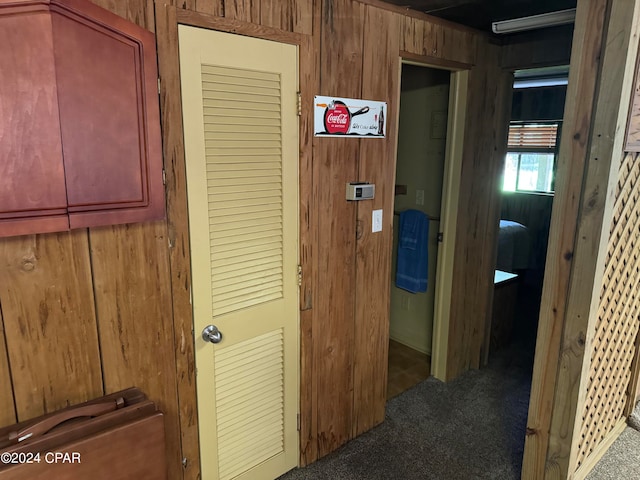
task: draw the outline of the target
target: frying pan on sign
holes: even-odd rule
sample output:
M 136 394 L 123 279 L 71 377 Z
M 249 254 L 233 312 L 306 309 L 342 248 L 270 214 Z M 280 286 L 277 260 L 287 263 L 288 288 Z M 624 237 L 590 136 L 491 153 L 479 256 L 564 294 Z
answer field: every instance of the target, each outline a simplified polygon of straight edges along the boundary
M 344 102 L 335 99 L 331 104 L 327 105 L 324 114 L 324 121 L 325 131 L 329 133 L 341 133 L 346 134 L 349 130 L 352 118 L 355 116 L 367 113 L 369 110 L 368 106 L 363 107 L 352 113 Z M 336 110 L 337 109 L 347 115 L 346 124 L 337 131 L 335 125 L 330 120 L 330 114 Z

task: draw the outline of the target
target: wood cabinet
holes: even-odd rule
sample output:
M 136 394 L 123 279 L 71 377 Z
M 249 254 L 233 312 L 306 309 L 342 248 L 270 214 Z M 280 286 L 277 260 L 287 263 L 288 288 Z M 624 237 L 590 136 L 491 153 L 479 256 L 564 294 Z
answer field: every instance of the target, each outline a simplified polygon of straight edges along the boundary
M 0 236 L 5 236 L 66 230 L 76 228 L 159 219 L 165 215 L 155 45 L 153 34 L 85 0 L 63 0 L 8 2 L 0 0 L 0 104 Z

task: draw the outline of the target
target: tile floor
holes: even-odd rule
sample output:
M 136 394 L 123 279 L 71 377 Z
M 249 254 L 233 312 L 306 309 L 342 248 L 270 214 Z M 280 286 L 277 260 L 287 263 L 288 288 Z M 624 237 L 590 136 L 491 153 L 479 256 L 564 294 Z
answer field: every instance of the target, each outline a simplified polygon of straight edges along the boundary
M 387 388 L 387 399 L 390 399 L 405 391 L 420 382 L 428 378 L 430 374 L 430 357 L 393 340 L 390 340 L 389 349 L 388 383 Z

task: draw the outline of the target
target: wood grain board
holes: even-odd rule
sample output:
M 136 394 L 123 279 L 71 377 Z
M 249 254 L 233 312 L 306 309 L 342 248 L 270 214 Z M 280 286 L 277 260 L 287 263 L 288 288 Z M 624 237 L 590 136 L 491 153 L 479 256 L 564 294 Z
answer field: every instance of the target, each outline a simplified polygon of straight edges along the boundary
M 87 236 L 86 231 L 80 230 L 69 233 L 4 238 L 0 245 L 0 299 L 18 421 L 29 419 L 68 405 L 88 400 L 103 394 L 98 341 Z
M 402 16 L 401 21 L 400 49 L 409 53 L 443 59 L 464 64 L 473 64 L 476 54 L 476 41 L 479 36 L 472 31 L 457 30 L 449 28 L 437 23 L 427 22 L 422 19 L 406 16 Z
M 569 65 L 571 57 L 571 52 L 573 33 L 573 24 L 545 30 L 545 35 L 539 35 L 539 31 L 527 32 L 509 36 L 505 39 L 502 51 L 501 64 L 503 68 L 510 70 L 552 66 L 559 65 Z
M 315 172 L 313 151 L 317 144 L 317 140 L 313 135 L 313 96 L 320 88 L 320 72 L 315 66 L 319 64 L 320 56 L 320 36 L 316 35 L 308 38 L 301 50 L 300 72 L 302 112 L 300 128 L 300 146 L 301 152 L 299 169 L 300 181 L 299 187 L 300 215 L 299 246 L 302 278 L 300 289 L 300 465 L 304 466 L 318 459 L 317 426 L 318 411 L 317 396 L 317 385 L 314 367 L 314 341 L 313 332 L 316 313 L 313 308 L 318 298 L 318 289 L 314 288 L 318 283 L 318 242 L 319 228 L 318 221 L 320 209 L 318 198 L 320 186 L 314 179 Z M 312 27 L 319 22 L 321 7 L 321 3 L 316 1 L 312 6 Z
M 359 141 L 349 138 L 319 138 L 314 153 L 314 179 L 319 183 L 318 202 L 320 209 L 318 219 L 318 288 L 313 327 L 314 351 L 314 371 L 316 375 L 318 457 L 324 456 L 352 438 L 353 406 L 353 377 L 355 290 L 356 218 L 357 204 L 345 200 L 345 183 L 358 180 Z M 320 95 L 337 95 L 352 98 L 361 98 L 364 5 L 346 0 L 324 0 L 318 26 L 321 40 L 320 65 Z
M 182 126 L 182 104 L 180 87 L 177 20 L 175 7 L 156 4 L 156 26 L 158 46 L 159 72 L 161 82 L 160 99 L 163 130 L 163 153 L 167 183 L 166 187 L 167 209 L 167 229 L 171 278 L 171 293 L 172 297 L 177 389 L 180 425 L 181 455 L 184 478 L 197 478 L 200 474 L 200 457 L 198 437 L 198 420 L 196 396 L 195 361 L 194 344 L 192 340 L 193 321 L 191 303 L 191 273 L 187 210 L 184 145 Z
M 0 393 L 0 427 L 12 424 L 16 422 L 16 412 L 10 368 L 8 361 L 5 336 L 1 308 L 0 309 L 0 385 L 4 385 Z
M 471 368 L 479 368 L 486 324 L 491 313 L 493 290 L 493 271 L 495 267 L 496 243 L 499 220 L 499 195 L 498 184 L 502 171 L 503 160 L 506 149 L 506 140 L 510 102 L 510 75 L 496 66 L 500 52 L 499 48 L 487 45 L 479 51 L 469 79 L 469 101 L 467 111 L 461 180 L 452 292 L 465 292 L 465 301 L 461 302 L 456 294 L 452 294 L 449 334 L 447 366 L 447 379 L 452 379 Z M 484 91 L 484 95 L 472 95 L 473 91 Z M 478 181 L 478 173 L 482 171 L 482 181 Z
M 364 44 L 369 45 L 378 41 L 376 49 L 364 49 L 362 98 L 388 102 L 385 117 L 387 121 L 386 138 L 373 140 L 365 139 L 360 140 L 360 157 L 358 179 L 376 184 L 376 194 L 373 201 L 357 202 L 357 223 L 362 232 L 356 243 L 356 301 L 354 343 L 358 348 L 354 350 L 354 407 L 352 427 L 352 435 L 356 436 L 384 421 L 387 386 L 387 354 L 389 342 L 390 285 L 391 277 L 391 248 L 393 229 L 394 182 L 387 180 L 395 178 L 398 97 L 400 72 L 399 41 L 400 15 L 367 5 L 364 23 Z M 383 221 L 382 232 L 372 233 L 372 211 L 378 209 L 383 210 Z M 384 44 L 379 41 L 379 31 L 387 31 Z
M 169 276 L 166 225 L 162 222 L 109 227 L 90 231 L 91 252 L 102 363 L 105 392 L 110 393 L 135 385 L 147 394 L 165 414 L 166 447 L 169 478 L 176 478 L 181 475 L 181 460 L 177 409 L 175 347 L 170 290 L 163 288 L 162 284 Z
M 628 120 L 625 147 L 625 151 L 632 152 L 636 152 L 640 151 L 640 55 L 637 60 L 635 75 L 634 88 L 631 103 L 631 110 Z

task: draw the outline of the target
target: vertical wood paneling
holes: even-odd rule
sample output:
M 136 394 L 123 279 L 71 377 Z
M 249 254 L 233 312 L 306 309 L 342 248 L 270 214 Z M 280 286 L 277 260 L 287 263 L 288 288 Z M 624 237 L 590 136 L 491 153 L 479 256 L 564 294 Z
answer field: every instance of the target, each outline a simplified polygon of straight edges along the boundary
M 287 31 L 293 31 L 293 6 L 291 1 L 287 0 L 261 0 L 261 13 L 260 24 L 267 26 L 277 28 Z
M 18 421 L 26 420 L 68 405 L 88 400 L 102 394 L 100 362 L 86 230 L 80 230 L 69 233 L 5 238 L 0 244 L 0 297 L 13 384 Z
M 16 411 L 13 393 L 13 388 L 9 366 L 5 340 L 4 327 L 1 308 L 0 309 L 0 384 L 2 387 L 0 390 L 0 428 L 7 425 L 10 425 L 16 422 Z
M 556 180 L 556 192 L 554 197 L 539 321 L 523 463 L 523 478 L 537 479 L 544 477 L 557 375 L 557 368 L 560 357 L 560 346 L 567 302 L 574 250 L 575 237 L 578 221 L 579 203 L 587 154 L 589 131 L 592 120 L 602 44 L 607 0 L 599 0 L 583 4 L 578 8 L 574 35 L 569 78 L 563 124 L 563 132 L 559 153 Z
M 196 11 L 200 13 L 204 13 L 218 16 L 223 17 L 225 16 L 225 0 L 189 0 L 195 4 L 192 6 L 188 4 L 183 8 L 190 10 Z
M 320 36 L 307 37 L 300 49 L 300 87 L 302 103 L 302 113 L 300 129 L 300 183 L 299 188 L 300 210 L 300 263 L 302 270 L 302 283 L 300 290 L 300 464 L 304 466 L 317 459 L 317 385 L 314 367 L 314 350 L 313 327 L 315 315 L 313 308 L 317 301 L 318 267 L 318 222 L 319 214 L 318 195 L 319 185 L 314 180 L 313 95 L 319 90 L 319 72 L 317 68 L 320 56 Z M 319 23 L 321 2 L 317 0 L 312 2 L 312 18 Z
M 533 195 L 525 193 L 503 193 L 501 204 L 501 219 L 512 220 L 527 226 L 529 233 L 531 243 L 530 256 L 530 268 L 539 271 L 543 270 L 546 259 L 547 245 L 553 201 L 553 196 L 541 195 Z
M 167 217 L 168 240 L 171 277 L 171 291 L 173 306 L 173 320 L 175 336 L 175 354 L 177 374 L 177 385 L 182 456 L 187 461 L 183 465 L 184 479 L 199 478 L 200 472 L 198 430 L 198 416 L 196 400 L 195 357 L 192 328 L 193 324 L 191 301 L 191 279 L 190 250 L 188 229 L 185 158 L 184 153 L 184 140 L 182 128 L 182 105 L 180 83 L 178 37 L 176 11 L 174 7 L 156 4 L 156 28 L 157 32 L 159 73 L 161 80 L 161 90 L 160 101 L 163 130 L 163 153 L 166 175 Z
M 102 7 L 147 29 L 154 32 L 154 15 L 153 0 L 91 0 L 91 2 Z
M 425 26 L 425 22 L 419 19 L 404 16 L 400 46 L 402 50 L 419 55 L 426 55 L 427 53 L 424 44 L 424 40 L 425 34 L 424 30 Z
M 280 29 L 286 31 L 306 34 L 311 35 L 313 32 L 313 0 L 262 0 L 260 10 L 262 25 Z
M 355 264 L 356 205 L 345 200 L 345 183 L 357 180 L 359 148 L 359 140 L 347 138 L 319 138 L 314 153 L 314 180 L 319 184 L 318 251 L 318 301 L 314 308 L 314 369 L 316 373 L 318 416 L 317 423 L 319 456 L 324 456 L 351 438 L 353 405 L 354 299 Z M 320 94 L 359 98 L 361 92 L 364 6 L 349 0 L 324 0 L 322 4 L 321 23 Z
M 94 276 L 94 286 L 100 339 L 105 392 L 109 393 L 135 385 L 143 390 L 165 414 L 166 447 L 169 478 L 182 478 L 178 413 L 174 330 L 173 326 L 171 292 L 168 284 L 169 272 L 166 229 L 165 223 L 156 222 L 94 229 L 90 231 L 91 254 Z
M 318 9 L 317 6 L 318 0 L 302 0 L 304 1 L 294 0 L 293 3 L 293 14 L 294 18 L 293 22 L 294 28 L 294 32 L 296 32 L 308 35 L 313 35 L 313 24 L 315 13 Z M 316 70 L 315 66 L 318 63 L 314 63 L 313 67 L 314 73 Z
M 438 50 L 440 57 L 457 61 L 463 63 L 474 64 L 476 55 L 476 43 L 487 41 L 479 35 L 470 31 L 456 30 L 446 30 L 445 28 L 442 40 L 442 44 Z
M 567 25 L 559 27 L 546 29 L 544 35 L 540 35 L 538 31 L 527 32 L 507 37 L 502 48 L 502 56 L 501 63 L 503 68 L 511 70 L 523 68 L 545 67 L 551 65 L 568 65 L 570 61 L 574 25 Z
M 496 239 L 499 220 L 499 207 L 500 201 L 498 184 L 503 166 L 510 109 L 511 76 L 497 66 L 500 52 L 499 48 L 488 44 L 481 44 L 478 49 L 477 64 L 470 73 L 468 102 L 461 179 L 453 280 L 447 365 L 447 378 L 451 379 L 471 368 L 478 368 L 486 323 L 491 312 L 493 292 L 493 271 L 495 267 Z M 461 301 L 456 292 L 464 292 L 465 301 Z
M 260 0 L 224 0 L 224 13 L 226 18 L 238 20 L 258 24 L 260 24 L 260 18 L 261 4 Z
M 476 42 L 480 41 L 487 42 L 479 39 L 480 35 L 468 30 L 461 30 L 449 28 L 441 24 L 428 22 L 422 19 L 405 16 L 401 18 L 400 42 L 399 47 L 401 51 L 405 51 L 413 54 L 444 59 L 465 64 L 475 64 Z
M 436 57 L 440 56 L 444 40 L 444 28 L 440 25 L 425 22 L 424 27 L 423 50 L 425 55 Z
M 391 258 L 393 227 L 393 208 L 397 127 L 395 120 L 397 116 L 400 66 L 399 53 L 400 16 L 368 5 L 364 25 L 364 45 L 376 44 L 376 48 L 366 48 L 364 52 L 362 98 L 388 102 L 386 114 L 387 128 L 385 139 L 361 139 L 360 146 L 359 179 L 376 184 L 376 195 L 373 201 L 358 202 L 358 224 L 363 235 L 358 239 L 356 248 L 356 283 L 355 344 L 359 347 L 354 350 L 354 404 L 353 435 L 356 436 L 384 421 L 386 403 L 389 333 Z M 371 233 L 372 210 L 383 209 L 383 231 Z M 382 43 L 380 36 L 381 30 L 387 32 Z

